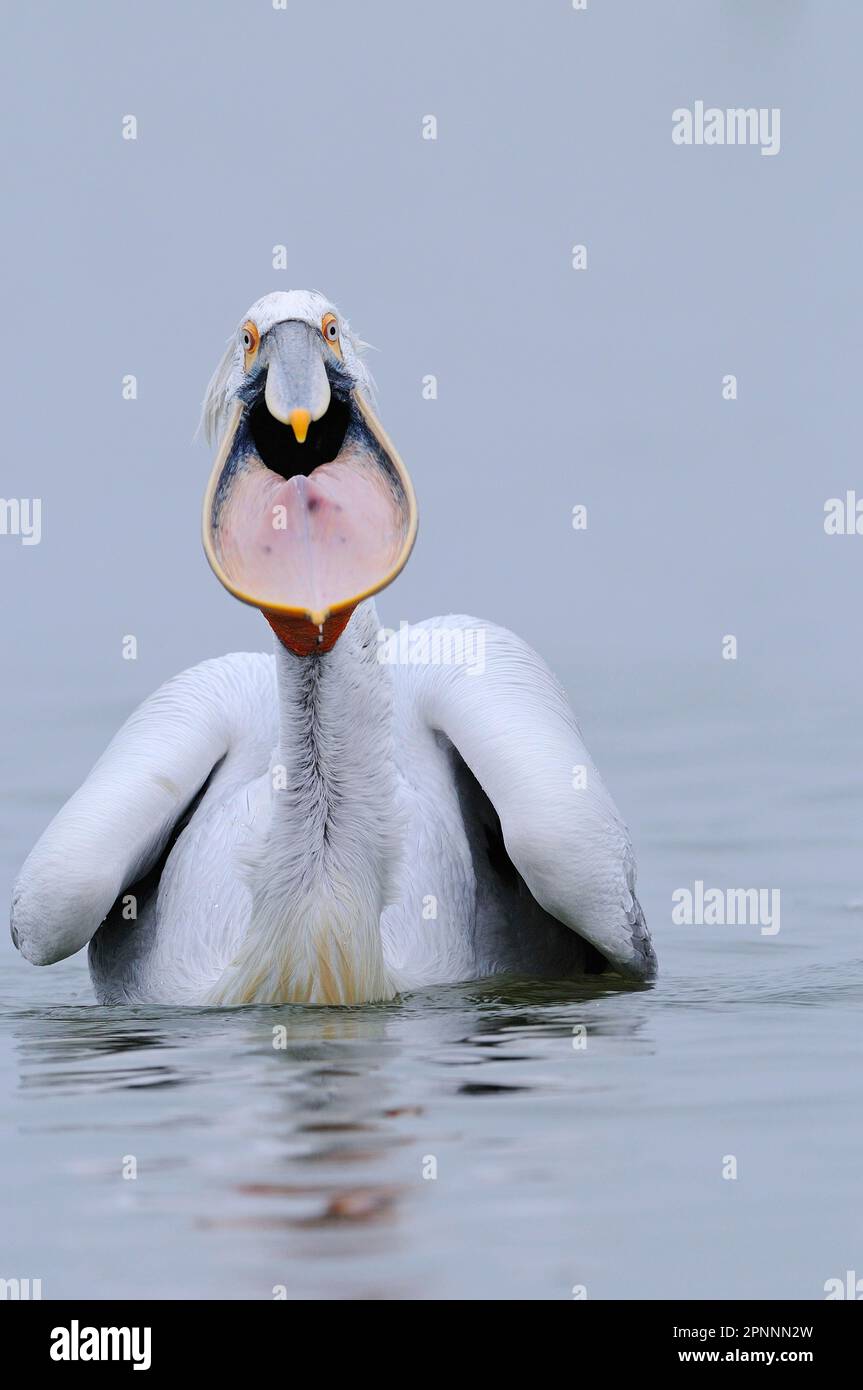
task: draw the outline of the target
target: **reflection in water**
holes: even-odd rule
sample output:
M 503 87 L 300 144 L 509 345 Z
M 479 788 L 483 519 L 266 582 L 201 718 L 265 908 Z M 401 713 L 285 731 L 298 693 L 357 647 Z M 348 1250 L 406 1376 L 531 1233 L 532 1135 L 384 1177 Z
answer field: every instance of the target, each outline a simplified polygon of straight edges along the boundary
M 253 1008 L 238 1010 L 59 1008 L 18 1011 L 9 1016 L 22 1097 L 53 1096 L 24 1112 L 26 1133 L 80 1135 L 90 1144 L 90 1156 L 60 1166 L 96 1225 L 103 1229 L 107 1211 L 120 1204 L 139 1244 L 147 1241 L 147 1222 L 179 1219 L 195 1238 L 214 1240 L 243 1264 L 362 1258 L 403 1255 L 409 1247 L 407 1230 L 434 1198 L 438 1151 L 464 1141 L 464 1126 L 476 1124 L 464 1100 L 522 1097 L 553 1086 L 551 1079 L 520 1074 L 551 1045 L 571 1070 L 572 1027 L 579 1023 L 596 1035 L 637 1037 L 645 1028 L 641 989 L 590 982 L 560 985 L 501 979 L 427 992 L 396 1004 L 364 1009 Z M 118 1159 L 136 1153 L 140 1170 L 134 1188 L 118 1186 Z M 609 1002 L 626 1010 L 624 1018 L 602 1010 Z M 452 1106 L 441 1125 L 441 1098 Z M 490 1145 L 500 1147 L 500 1135 L 488 1135 Z M 493 1064 L 495 1079 L 481 1075 Z
M 655 988 L 604 980 L 558 983 L 498 979 L 427 991 L 392 1004 L 366 1009 L 245 1008 L 236 1010 L 120 1009 L 53 1004 L 7 1011 L 0 1031 L 20 1159 L 9 1159 L 22 1213 L 17 1246 L 54 1279 L 51 1296 L 125 1296 L 271 1298 L 276 1287 L 292 1298 L 556 1297 L 586 1277 L 611 1297 L 605 1242 L 632 1240 L 649 1209 L 665 1231 L 661 1210 L 699 1201 L 705 1164 L 730 1147 L 728 1114 L 734 1112 L 734 1144 L 747 1144 L 743 1115 L 779 1145 L 789 1144 L 790 1096 L 806 1079 L 785 1065 L 789 1047 L 798 1043 L 797 1011 L 861 997 L 863 972 L 846 960 L 799 967 L 792 951 L 782 972 L 753 969 L 750 943 L 742 939 L 720 957 L 724 975 L 705 952 L 700 974 L 661 977 Z M 122 1180 L 122 1162 L 135 1156 L 137 1180 Z M 771 1018 L 769 1044 L 752 1021 Z M 38 1231 L 22 1214 L 39 1211 Z M 751 1065 L 754 1038 L 761 1068 Z

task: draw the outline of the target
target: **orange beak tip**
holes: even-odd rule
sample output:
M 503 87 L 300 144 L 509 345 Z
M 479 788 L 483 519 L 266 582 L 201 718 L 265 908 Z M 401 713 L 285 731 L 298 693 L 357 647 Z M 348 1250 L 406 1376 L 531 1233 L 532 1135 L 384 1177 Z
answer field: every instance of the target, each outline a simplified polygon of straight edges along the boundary
M 295 435 L 297 442 L 301 444 L 305 442 L 311 420 L 309 410 L 298 408 L 290 412 L 289 421 Z

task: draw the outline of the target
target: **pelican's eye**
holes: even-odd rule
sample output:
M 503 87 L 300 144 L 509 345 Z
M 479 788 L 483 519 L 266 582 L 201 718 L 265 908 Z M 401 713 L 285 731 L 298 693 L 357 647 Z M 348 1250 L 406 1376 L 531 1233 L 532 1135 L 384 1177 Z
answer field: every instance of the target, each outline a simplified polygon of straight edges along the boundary
M 244 368 L 248 371 L 254 360 L 260 341 L 259 331 L 253 321 L 247 321 L 243 326 L 240 335 L 240 340 L 244 354 Z
M 323 335 L 328 342 L 333 345 L 337 345 L 339 341 L 339 335 L 338 322 L 334 314 L 326 313 L 322 320 L 321 330 Z

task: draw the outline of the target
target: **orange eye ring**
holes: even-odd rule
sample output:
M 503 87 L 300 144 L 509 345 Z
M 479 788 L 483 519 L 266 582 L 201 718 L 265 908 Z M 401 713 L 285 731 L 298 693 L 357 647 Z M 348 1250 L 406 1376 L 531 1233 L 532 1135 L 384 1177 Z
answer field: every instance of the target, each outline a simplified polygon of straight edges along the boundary
M 334 314 L 328 312 L 323 316 L 321 326 L 321 331 L 324 338 L 333 349 L 340 357 L 339 333 L 338 320 Z
M 240 342 L 243 349 L 245 370 L 248 371 L 254 361 L 260 341 L 260 335 L 256 325 L 250 320 L 243 325 L 240 334 Z

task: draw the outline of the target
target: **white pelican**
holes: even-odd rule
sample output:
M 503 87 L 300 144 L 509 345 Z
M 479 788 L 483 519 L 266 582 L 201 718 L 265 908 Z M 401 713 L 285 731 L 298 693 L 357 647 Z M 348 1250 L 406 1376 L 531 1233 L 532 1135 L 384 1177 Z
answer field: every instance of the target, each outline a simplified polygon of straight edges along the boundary
M 132 714 L 83 783 L 46 829 L 21 870 L 12 899 L 12 936 L 23 955 L 36 965 L 56 962 L 88 944 L 91 975 L 99 1002 L 235 1005 L 246 1003 L 354 1004 L 392 999 L 398 992 L 505 972 L 557 978 L 608 969 L 641 981 L 655 974 L 655 955 L 635 890 L 635 866 L 629 836 L 587 752 L 562 689 L 536 653 L 507 630 L 463 616 L 430 620 L 382 640 L 371 595 L 393 580 L 408 559 L 417 525 L 409 475 L 370 408 L 368 374 L 347 322 L 322 294 L 274 292 L 252 305 L 209 384 L 202 413 L 208 436 L 222 439 L 204 502 L 204 547 L 213 570 L 230 592 L 261 610 L 275 632 L 274 655 L 237 653 L 204 662 L 163 685 Z

